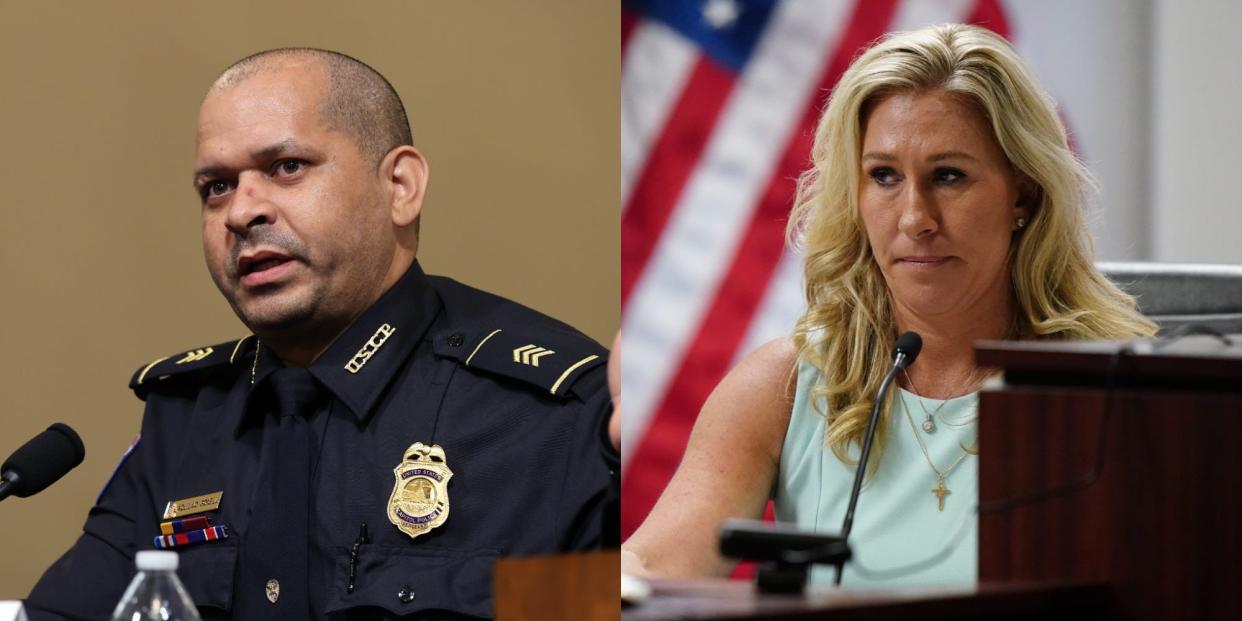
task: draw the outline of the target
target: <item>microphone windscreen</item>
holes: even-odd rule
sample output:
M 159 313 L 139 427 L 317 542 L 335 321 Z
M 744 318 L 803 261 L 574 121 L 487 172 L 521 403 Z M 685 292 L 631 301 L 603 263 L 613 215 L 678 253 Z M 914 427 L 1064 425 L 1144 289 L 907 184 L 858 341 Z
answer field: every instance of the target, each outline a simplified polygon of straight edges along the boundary
M 898 353 L 903 353 L 906 359 L 905 364 L 907 367 L 913 363 L 921 351 L 922 343 L 921 337 L 913 331 L 909 331 L 902 334 L 897 338 L 891 355 L 895 358 Z
M 56 481 L 83 461 L 85 452 L 83 443 L 77 433 L 67 425 L 60 423 L 55 423 L 19 448 L 0 467 L 0 472 L 12 472 L 19 476 L 13 490 L 14 496 L 25 497 L 37 493 Z

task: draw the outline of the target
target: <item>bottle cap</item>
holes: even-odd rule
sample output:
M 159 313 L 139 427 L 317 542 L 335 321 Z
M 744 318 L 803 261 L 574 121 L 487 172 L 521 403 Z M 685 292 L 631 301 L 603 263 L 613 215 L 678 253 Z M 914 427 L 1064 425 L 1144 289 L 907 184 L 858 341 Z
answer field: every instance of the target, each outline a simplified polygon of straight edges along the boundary
M 138 571 L 175 571 L 178 566 L 178 555 L 171 551 L 150 550 L 137 552 L 135 560 Z

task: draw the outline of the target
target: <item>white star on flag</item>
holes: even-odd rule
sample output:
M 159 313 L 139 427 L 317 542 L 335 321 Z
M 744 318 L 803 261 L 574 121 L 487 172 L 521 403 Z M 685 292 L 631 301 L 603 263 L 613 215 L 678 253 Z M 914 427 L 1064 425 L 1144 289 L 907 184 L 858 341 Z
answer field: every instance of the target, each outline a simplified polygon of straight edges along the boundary
M 735 0 L 710 0 L 704 5 L 703 12 L 703 17 L 712 27 L 719 30 L 730 27 L 736 22 L 739 16 L 740 12 L 739 8 Z

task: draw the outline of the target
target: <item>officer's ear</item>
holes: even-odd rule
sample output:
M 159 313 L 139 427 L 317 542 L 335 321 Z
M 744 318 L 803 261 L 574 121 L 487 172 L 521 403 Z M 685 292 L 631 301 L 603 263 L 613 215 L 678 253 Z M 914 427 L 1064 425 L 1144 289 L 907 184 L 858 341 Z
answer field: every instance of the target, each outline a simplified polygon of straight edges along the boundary
M 395 148 L 388 153 L 380 163 L 380 174 L 389 191 L 391 217 L 394 225 L 401 228 L 407 227 L 415 222 L 421 211 L 429 173 L 427 162 L 420 152 L 412 146 L 404 145 Z

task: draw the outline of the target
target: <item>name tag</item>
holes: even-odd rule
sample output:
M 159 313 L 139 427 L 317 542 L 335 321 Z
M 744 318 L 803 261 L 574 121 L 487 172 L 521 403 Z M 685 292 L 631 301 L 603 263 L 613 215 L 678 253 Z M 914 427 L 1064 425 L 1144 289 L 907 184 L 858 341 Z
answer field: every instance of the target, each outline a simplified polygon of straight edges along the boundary
M 185 499 L 171 501 L 167 504 L 162 519 L 167 519 L 210 511 L 218 509 L 224 492 L 220 491 Z

